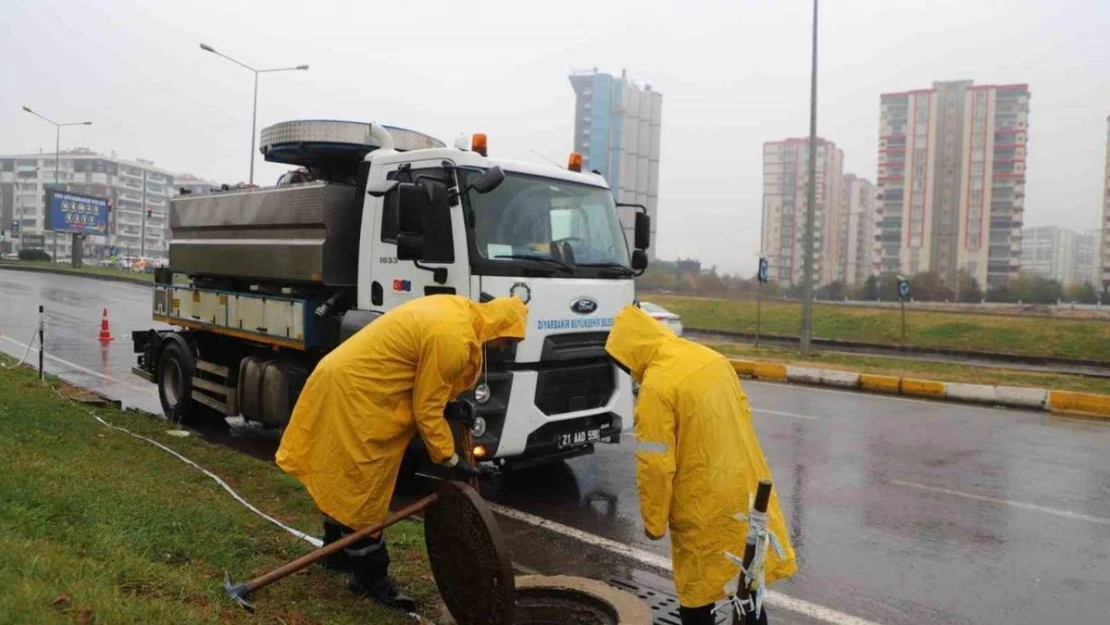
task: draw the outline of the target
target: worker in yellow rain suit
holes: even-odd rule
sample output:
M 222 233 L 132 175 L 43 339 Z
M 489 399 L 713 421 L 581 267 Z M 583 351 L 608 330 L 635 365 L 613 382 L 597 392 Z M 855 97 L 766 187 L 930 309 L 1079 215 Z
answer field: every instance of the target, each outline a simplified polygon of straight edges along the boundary
M 772 477 L 753 429 L 749 405 L 733 367 L 720 353 L 678 337 L 639 308 L 627 307 L 616 316 L 605 348 L 618 364 L 627 369 L 640 387 L 634 422 L 637 445 L 637 482 L 646 536 L 658 541 L 670 527 L 673 570 L 684 625 L 712 624 L 714 602 L 725 597 L 724 585 L 737 574 L 739 568 L 724 556 L 726 551 L 743 555 L 748 525 L 733 516 L 748 511 L 759 480 Z M 776 494 L 771 496 L 768 527 L 781 542 L 785 557 L 781 559 L 769 549 L 765 568 L 767 583 L 792 575 L 796 570 L 796 561 Z
M 403 456 L 413 434 L 419 432 L 432 461 L 446 465 L 465 477 L 474 472 L 456 453 L 452 432 L 444 416 L 446 404 L 477 383 L 482 367 L 483 351 L 504 349 L 525 336 L 527 308 L 516 296 L 478 304 L 460 296 L 437 295 L 418 298 L 384 314 L 340 345 L 318 363 L 299 398 L 276 455 L 277 465 L 302 482 L 325 517 L 325 544 L 385 519 Z M 415 609 L 415 600 L 398 590 L 388 575 L 389 557 L 382 536 L 354 543 L 328 564 L 351 571 L 351 590 L 408 613 Z

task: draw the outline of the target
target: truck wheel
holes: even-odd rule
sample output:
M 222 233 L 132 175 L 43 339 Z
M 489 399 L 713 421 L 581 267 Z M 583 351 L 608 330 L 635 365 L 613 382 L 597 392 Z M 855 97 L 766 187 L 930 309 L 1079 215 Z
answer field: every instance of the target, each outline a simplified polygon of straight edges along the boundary
M 192 399 L 192 379 L 195 373 L 195 360 L 192 353 L 184 346 L 184 341 L 172 336 L 166 342 L 159 359 L 157 369 L 157 380 L 160 399 L 164 414 L 173 422 L 187 424 L 195 421 L 198 411 L 198 403 Z

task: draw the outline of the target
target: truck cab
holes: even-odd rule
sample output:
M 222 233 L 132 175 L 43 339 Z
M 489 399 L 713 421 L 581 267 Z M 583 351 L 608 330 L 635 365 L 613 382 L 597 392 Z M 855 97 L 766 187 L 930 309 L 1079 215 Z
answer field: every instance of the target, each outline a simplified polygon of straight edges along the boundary
M 633 277 L 644 269 L 650 229 L 645 209 L 637 215 L 636 244 L 630 254 L 610 188 L 600 175 L 580 171 L 581 157 L 572 155 L 567 169 L 488 157 L 483 134 L 449 147 L 440 143 L 398 146 L 410 131 L 363 124 L 366 139 L 345 143 L 369 148 L 357 162 L 343 156 L 342 141 L 275 141 L 322 131 L 310 122 L 289 122 L 295 125 L 263 130 L 262 148 L 268 159 L 305 166 L 303 172 L 285 176 L 278 187 L 235 192 L 223 198 L 185 197 L 171 206 L 172 239 L 169 268 L 158 275 L 153 317 L 179 329 L 137 333 L 138 374 L 158 384 L 168 415 L 182 411 L 172 400 L 196 402 L 223 416 L 239 416 L 277 428 L 284 427 L 303 382 L 321 356 L 379 316 L 415 297 L 452 293 L 480 301 L 516 295 L 530 307 L 526 338 L 507 353 L 488 356 L 479 383 L 466 393 L 480 416 L 471 432 L 476 459 L 521 466 L 589 453 L 597 442 L 617 443 L 632 423 L 632 380 L 607 357 L 604 346 L 615 313 L 635 300 Z M 275 325 L 271 308 L 285 310 L 288 318 Z M 172 358 L 186 362 L 163 363 L 169 344 Z

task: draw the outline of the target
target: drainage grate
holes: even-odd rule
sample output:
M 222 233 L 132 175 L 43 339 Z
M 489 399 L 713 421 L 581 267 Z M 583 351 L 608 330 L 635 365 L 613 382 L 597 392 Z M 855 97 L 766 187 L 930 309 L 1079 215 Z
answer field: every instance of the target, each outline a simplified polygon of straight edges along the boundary
M 681 625 L 681 621 L 677 596 L 673 592 L 650 585 L 626 579 L 613 579 L 608 582 L 610 586 L 636 596 L 648 604 L 653 613 L 653 625 Z M 731 621 L 732 612 L 723 610 L 717 613 L 716 618 L 717 625 L 728 625 Z

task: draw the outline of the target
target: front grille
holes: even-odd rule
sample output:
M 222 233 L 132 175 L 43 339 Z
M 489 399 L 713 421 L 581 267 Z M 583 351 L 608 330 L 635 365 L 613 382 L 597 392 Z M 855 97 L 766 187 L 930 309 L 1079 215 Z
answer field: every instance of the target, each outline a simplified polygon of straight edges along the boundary
M 590 360 L 606 359 L 605 345 L 608 337 L 608 332 L 589 332 L 585 333 L 556 334 L 545 337 L 542 349 L 541 361 L 557 361 Z
M 613 366 L 606 362 L 539 371 L 536 389 L 535 404 L 544 414 L 549 416 L 584 410 L 601 408 L 607 405 L 614 392 L 615 379 Z

